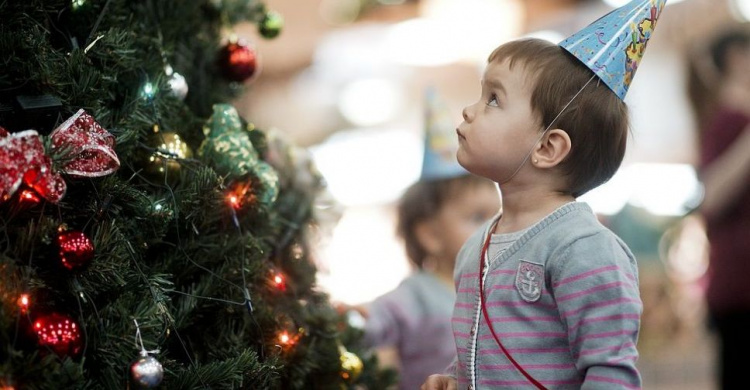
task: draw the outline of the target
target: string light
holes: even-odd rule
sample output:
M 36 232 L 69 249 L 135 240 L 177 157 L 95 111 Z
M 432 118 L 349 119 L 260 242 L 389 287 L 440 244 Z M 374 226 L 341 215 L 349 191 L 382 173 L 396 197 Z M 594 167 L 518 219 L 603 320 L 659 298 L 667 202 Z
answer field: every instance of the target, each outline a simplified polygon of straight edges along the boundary
M 251 184 L 249 183 L 238 183 L 233 186 L 227 194 L 226 199 L 229 204 L 233 209 L 238 210 L 248 201 L 252 201 L 252 196 L 248 197 L 248 192 L 250 192 Z
M 280 273 L 275 273 L 272 280 L 275 287 L 281 291 L 285 291 L 287 286 L 286 287 L 286 283 L 284 275 Z
M 298 333 L 294 335 L 290 334 L 290 332 L 286 330 L 281 331 L 278 335 L 278 341 L 280 346 L 284 348 L 288 348 L 294 346 L 304 334 L 305 332 L 303 328 L 299 328 Z
M 228 203 L 235 209 L 239 209 L 241 206 L 240 201 L 237 195 L 233 194 L 229 194 L 227 197 Z
M 155 95 L 157 90 L 155 86 L 150 82 L 146 82 L 141 89 L 141 96 L 149 100 L 153 99 Z
M 34 205 L 39 203 L 40 199 L 33 191 L 29 190 L 23 190 L 20 195 L 20 202 L 25 204 L 28 205 Z
M 22 313 L 26 313 L 28 311 L 30 304 L 30 295 L 25 293 L 20 295 L 17 301 L 17 303 Z

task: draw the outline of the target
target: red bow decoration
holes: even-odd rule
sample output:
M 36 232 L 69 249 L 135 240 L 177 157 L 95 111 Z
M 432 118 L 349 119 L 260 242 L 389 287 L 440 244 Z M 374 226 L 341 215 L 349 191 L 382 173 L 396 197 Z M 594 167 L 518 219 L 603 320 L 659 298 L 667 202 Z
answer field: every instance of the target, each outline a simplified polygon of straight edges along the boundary
M 66 184 L 59 172 L 53 172 L 51 159 L 46 155 L 41 138 L 35 130 L 27 130 L 10 135 L 0 127 L 0 202 L 10 198 L 23 181 L 51 202 L 58 203 L 66 192 Z M 53 131 L 50 135 L 53 150 L 61 149 L 66 152 L 62 165 L 62 172 L 75 177 L 97 177 L 107 175 L 117 170 L 121 164 L 114 150 L 115 138 L 95 121 L 93 117 L 81 109 Z

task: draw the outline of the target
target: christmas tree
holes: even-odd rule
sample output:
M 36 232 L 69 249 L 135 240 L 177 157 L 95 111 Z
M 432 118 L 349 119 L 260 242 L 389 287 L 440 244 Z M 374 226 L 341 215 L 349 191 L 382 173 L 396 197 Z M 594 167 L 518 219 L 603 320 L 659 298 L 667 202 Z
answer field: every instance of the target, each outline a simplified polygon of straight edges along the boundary
M 357 345 L 358 332 L 346 325 L 331 307 L 327 295 L 316 288 L 309 229 L 316 219 L 325 183 L 303 153 L 280 137 L 257 129 L 228 103 L 242 91 L 243 81 L 257 76 L 258 58 L 253 48 L 242 41 L 226 40 L 233 25 L 242 21 L 256 23 L 261 36 L 272 39 L 282 30 L 282 17 L 254 0 L 10 0 L 0 2 L 0 228 L 0 389 L 245 388 L 249 389 L 383 387 L 392 381 Z

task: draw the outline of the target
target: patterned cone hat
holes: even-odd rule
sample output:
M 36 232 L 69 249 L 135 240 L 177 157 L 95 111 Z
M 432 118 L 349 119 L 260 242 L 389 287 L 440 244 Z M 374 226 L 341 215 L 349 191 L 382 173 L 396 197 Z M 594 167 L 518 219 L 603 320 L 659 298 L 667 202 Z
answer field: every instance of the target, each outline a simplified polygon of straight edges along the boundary
M 648 42 L 654 30 L 657 21 L 666 3 L 666 0 L 634 0 L 623 6 L 613 11 L 558 44 L 576 57 L 588 67 L 617 94 L 620 99 L 624 99 L 642 58 Z
M 420 180 L 432 180 L 456 177 L 469 173 L 460 166 L 456 158 L 458 147 L 458 141 L 455 130 L 456 127 L 447 108 L 434 89 L 428 88 L 425 92 L 424 102 L 425 106 L 425 116 L 424 155 Z

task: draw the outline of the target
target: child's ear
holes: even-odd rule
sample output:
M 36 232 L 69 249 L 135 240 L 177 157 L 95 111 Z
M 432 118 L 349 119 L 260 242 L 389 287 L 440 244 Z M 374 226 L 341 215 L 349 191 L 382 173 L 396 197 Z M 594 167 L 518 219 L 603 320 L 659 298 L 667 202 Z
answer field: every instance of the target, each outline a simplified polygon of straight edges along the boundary
M 432 218 L 418 223 L 415 227 L 415 235 L 421 246 L 424 248 L 428 255 L 437 255 L 442 249 L 442 241 L 437 231 L 437 227 Z
M 531 164 L 539 168 L 551 168 L 556 166 L 566 158 L 570 152 L 572 145 L 569 135 L 563 129 L 550 129 L 547 133 L 536 147 L 531 157 Z

